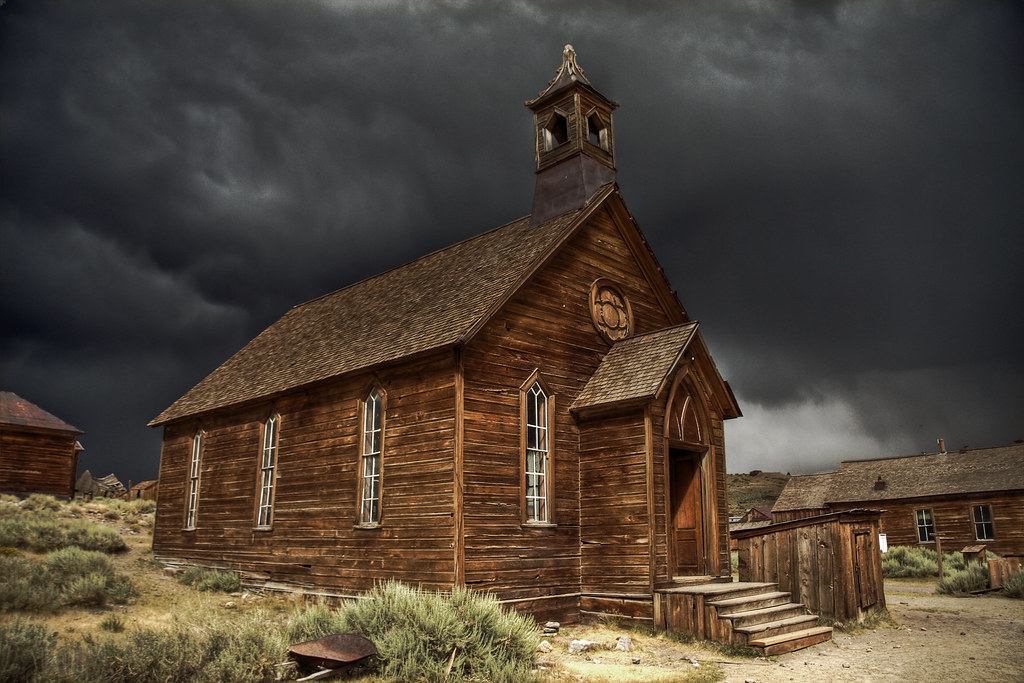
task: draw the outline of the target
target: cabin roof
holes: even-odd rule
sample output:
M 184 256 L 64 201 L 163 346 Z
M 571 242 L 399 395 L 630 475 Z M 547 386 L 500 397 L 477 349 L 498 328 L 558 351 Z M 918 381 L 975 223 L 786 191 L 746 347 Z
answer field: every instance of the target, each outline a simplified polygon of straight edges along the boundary
M 821 473 L 806 475 L 797 475 L 790 478 L 771 509 L 773 512 L 782 511 L 821 508 L 825 507 L 832 479 L 833 473 Z
M 659 393 L 692 340 L 696 335 L 698 322 L 689 322 L 683 324 L 632 337 L 616 342 L 602 360 L 597 369 L 570 408 L 572 410 L 580 410 L 609 404 L 628 402 L 652 398 Z
M 882 501 L 903 498 L 1024 489 L 1024 443 L 1009 446 L 975 449 L 939 454 L 927 454 L 886 459 L 842 461 L 838 472 L 833 475 L 828 502 Z M 880 477 L 885 487 L 875 488 Z
M 351 372 L 463 342 L 535 269 L 590 210 L 610 195 L 615 185 L 609 185 L 593 197 L 591 205 L 531 228 L 528 216 L 293 308 L 150 422 L 151 427 L 184 417 L 269 396 Z
M 0 391 L 0 425 L 7 425 L 82 434 L 80 430 L 14 393 L 7 391 Z
M 830 503 L 855 503 L 997 491 L 1024 490 L 1024 443 L 1007 446 L 964 450 L 957 452 L 926 454 L 893 458 L 842 461 L 838 471 L 824 474 L 796 476 L 790 479 L 773 507 L 775 511 L 821 508 Z

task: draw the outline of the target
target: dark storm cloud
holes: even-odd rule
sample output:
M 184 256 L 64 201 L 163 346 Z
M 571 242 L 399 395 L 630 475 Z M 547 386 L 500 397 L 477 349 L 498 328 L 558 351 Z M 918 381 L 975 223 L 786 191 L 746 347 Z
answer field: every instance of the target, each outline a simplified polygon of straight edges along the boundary
M 563 44 L 572 41 L 594 86 L 622 103 L 615 120 L 620 185 L 627 201 L 741 401 L 746 417 L 729 424 L 730 469 L 806 470 L 832 466 L 839 458 L 893 455 L 931 448 L 934 437 L 986 446 L 1022 436 L 1021 291 L 1024 76 L 1020 5 L 1009 3 L 664 3 L 637 10 L 620 3 L 485 3 L 13 2 L 0 7 L 0 85 L 3 157 L 0 178 L 3 388 L 17 392 L 85 430 L 86 466 L 138 479 L 155 475 L 160 436 L 144 423 L 291 306 L 525 214 L 533 191 L 530 113 L 522 107 L 554 74 Z

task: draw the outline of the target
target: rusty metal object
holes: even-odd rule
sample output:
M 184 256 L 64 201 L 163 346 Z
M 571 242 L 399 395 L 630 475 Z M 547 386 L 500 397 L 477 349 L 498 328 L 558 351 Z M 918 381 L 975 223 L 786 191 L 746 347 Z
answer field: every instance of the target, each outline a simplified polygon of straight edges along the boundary
M 377 649 L 374 643 L 367 638 L 354 634 L 331 634 L 318 639 L 300 643 L 290 646 L 288 651 L 290 656 L 303 665 L 332 669 L 353 666 L 363 661 L 377 653 Z

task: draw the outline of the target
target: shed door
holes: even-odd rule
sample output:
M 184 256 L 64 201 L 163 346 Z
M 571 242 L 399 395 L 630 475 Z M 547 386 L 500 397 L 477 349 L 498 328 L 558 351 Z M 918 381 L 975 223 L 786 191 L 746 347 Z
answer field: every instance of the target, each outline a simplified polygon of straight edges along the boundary
M 702 532 L 703 522 L 701 507 L 701 483 L 700 454 L 684 450 L 670 449 L 670 479 L 671 513 L 675 547 L 676 568 L 674 573 L 679 576 L 698 575 L 705 573 L 704 553 Z
M 878 591 L 872 570 L 872 560 L 878 553 L 873 542 L 873 535 L 870 530 L 854 530 L 854 549 L 855 579 L 857 587 L 859 604 L 862 609 L 869 608 L 877 602 Z

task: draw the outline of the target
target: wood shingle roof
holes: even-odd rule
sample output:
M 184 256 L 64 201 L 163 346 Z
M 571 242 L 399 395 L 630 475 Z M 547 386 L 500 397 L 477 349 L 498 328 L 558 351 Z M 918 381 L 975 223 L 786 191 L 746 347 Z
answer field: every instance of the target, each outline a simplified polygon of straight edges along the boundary
M 772 512 L 783 511 L 824 508 L 831 484 L 833 473 L 819 473 L 821 474 L 801 475 L 794 476 L 789 479 L 772 508 Z
M 1015 444 L 1008 446 L 975 449 L 941 454 L 926 454 L 893 458 L 843 461 L 836 472 L 791 477 L 774 506 L 772 511 L 783 511 L 822 508 L 832 503 L 873 503 L 901 499 L 937 496 L 945 496 L 998 491 L 1024 490 L 1024 444 Z
M 6 391 L 0 391 L 0 424 L 30 428 L 51 430 L 79 434 L 83 434 L 80 430 L 14 393 Z
M 594 196 L 589 206 L 531 228 L 529 216 L 482 234 L 317 299 L 294 307 L 149 423 L 153 427 L 192 415 L 269 396 L 338 376 L 463 342 L 525 280 L 589 213 L 616 189 L 610 184 Z
M 1009 446 L 977 449 L 941 454 L 929 454 L 887 459 L 844 461 L 833 475 L 828 502 L 841 502 L 880 501 L 904 498 L 1012 490 L 1024 490 L 1024 443 Z M 884 488 L 875 489 L 879 477 L 884 483 Z
M 602 360 L 596 371 L 569 409 L 577 411 L 603 405 L 636 401 L 651 398 L 658 394 L 696 334 L 698 322 L 690 322 L 618 341 Z

